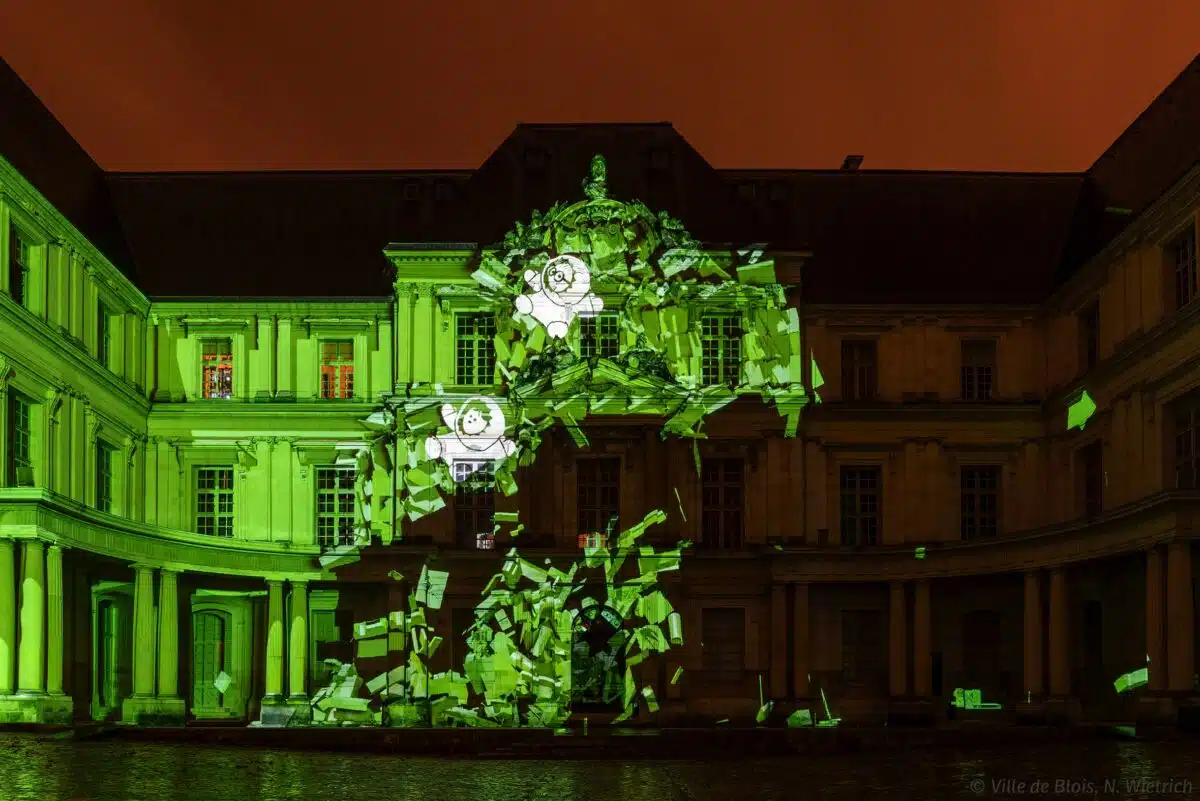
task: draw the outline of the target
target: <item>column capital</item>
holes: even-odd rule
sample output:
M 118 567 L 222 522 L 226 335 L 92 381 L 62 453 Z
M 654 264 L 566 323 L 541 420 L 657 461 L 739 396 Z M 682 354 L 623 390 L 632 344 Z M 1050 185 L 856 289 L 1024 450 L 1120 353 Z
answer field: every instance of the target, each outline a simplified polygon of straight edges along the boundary
M 43 550 L 47 544 L 36 538 L 31 539 L 21 539 L 19 540 L 25 548 L 36 550 Z
M 130 566 L 134 571 L 139 573 L 144 572 L 149 572 L 151 573 L 159 567 L 144 563 L 132 563 Z
M 160 568 L 161 572 L 163 576 L 170 575 L 176 577 L 186 571 L 182 568 L 165 566 Z
M 309 583 L 309 579 L 289 579 L 289 583 L 294 587 L 302 588 L 306 588 Z
M 69 546 L 62 545 L 58 543 L 49 543 L 47 546 L 51 552 L 56 552 L 61 553 L 70 550 Z
M 274 588 L 276 587 L 281 588 L 285 581 L 281 579 L 266 579 L 265 581 L 269 588 Z

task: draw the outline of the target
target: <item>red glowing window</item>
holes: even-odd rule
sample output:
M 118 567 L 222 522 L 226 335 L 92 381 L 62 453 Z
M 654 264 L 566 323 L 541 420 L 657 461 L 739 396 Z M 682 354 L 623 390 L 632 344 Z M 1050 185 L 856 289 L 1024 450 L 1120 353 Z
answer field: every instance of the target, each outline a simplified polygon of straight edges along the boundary
M 202 398 L 227 399 L 232 397 L 232 381 L 233 359 L 230 340 L 211 340 L 203 342 L 202 363 Z
M 326 341 L 321 344 L 321 398 L 326 399 L 348 399 L 354 396 L 354 374 L 353 341 Z

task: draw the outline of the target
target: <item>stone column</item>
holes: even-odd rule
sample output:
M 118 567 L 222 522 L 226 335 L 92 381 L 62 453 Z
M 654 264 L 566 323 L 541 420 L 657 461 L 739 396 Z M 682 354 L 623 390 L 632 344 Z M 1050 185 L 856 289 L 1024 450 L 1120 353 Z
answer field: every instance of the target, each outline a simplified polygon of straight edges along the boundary
M 279 700 L 282 695 L 283 643 L 283 590 L 282 581 L 268 579 L 268 600 L 265 685 L 266 700 Z
M 152 698 L 155 692 L 155 684 L 154 601 L 154 568 L 143 565 L 135 565 L 133 652 L 133 697 L 138 698 Z
M 806 581 L 794 584 L 793 607 L 793 691 L 796 698 L 807 698 L 810 692 L 809 671 L 809 649 L 810 627 L 809 614 L 810 586 Z
M 1065 569 L 1057 568 L 1050 571 L 1050 601 L 1049 624 L 1050 664 L 1050 695 L 1060 698 L 1069 696 L 1071 690 L 1068 657 L 1068 610 L 1067 587 Z
M 927 699 L 932 698 L 932 651 L 931 622 L 931 589 L 929 580 L 920 580 L 915 583 L 913 633 L 913 681 L 914 693 L 918 698 Z
M 47 655 L 46 685 L 47 692 L 52 695 L 63 695 L 64 647 L 63 569 L 63 549 L 57 545 L 51 545 L 47 552 Z
M 1149 659 L 1147 688 L 1152 691 L 1160 691 L 1165 689 L 1167 664 L 1164 643 L 1164 591 L 1162 550 L 1158 547 L 1153 547 L 1146 551 L 1146 600 L 1145 604 L 1147 641 L 1146 654 Z
M 0 539 L 0 696 L 11 695 L 15 687 L 15 675 L 17 646 L 15 565 L 14 558 L 14 544 L 12 539 Z
M 1024 575 L 1024 654 L 1023 668 L 1024 686 L 1027 696 L 1039 697 L 1044 693 L 1043 680 L 1043 618 L 1041 600 L 1041 579 L 1038 572 L 1030 571 Z
M 45 682 L 45 556 L 43 543 L 36 540 L 23 540 L 22 579 L 20 599 L 18 694 L 39 695 L 44 694 Z
M 1167 615 L 1166 639 L 1167 655 L 1167 690 L 1176 693 L 1189 693 L 1193 690 L 1194 660 L 1194 608 L 1190 541 L 1177 540 L 1168 544 L 1166 569 L 1167 587 L 1166 597 Z
M 772 587 L 771 596 L 771 652 L 770 675 L 770 698 L 781 699 L 787 696 L 787 660 L 788 638 L 787 613 L 787 584 L 777 584 Z
M 159 600 L 158 649 L 159 654 L 158 687 L 159 698 L 175 699 L 178 695 L 179 668 L 178 659 L 178 625 L 179 621 L 177 571 L 165 568 L 160 573 Z
M 308 620 L 307 581 L 292 581 L 291 620 L 289 650 L 289 700 L 302 701 L 307 698 L 306 688 L 308 643 L 307 624 Z
M 904 582 L 894 581 L 889 584 L 890 597 L 889 604 L 889 692 L 892 697 L 904 696 L 907 692 L 907 641 L 906 596 Z

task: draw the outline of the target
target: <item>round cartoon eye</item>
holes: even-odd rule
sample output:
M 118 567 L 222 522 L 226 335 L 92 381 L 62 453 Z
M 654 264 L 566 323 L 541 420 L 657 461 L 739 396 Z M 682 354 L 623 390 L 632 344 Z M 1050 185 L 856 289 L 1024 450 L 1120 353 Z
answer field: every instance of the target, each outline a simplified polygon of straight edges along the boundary
M 546 266 L 543 271 L 543 281 L 548 299 L 557 305 L 568 305 L 572 300 L 560 296 L 586 285 L 586 280 L 589 275 L 586 264 L 581 260 L 574 256 L 565 255 L 554 258 Z

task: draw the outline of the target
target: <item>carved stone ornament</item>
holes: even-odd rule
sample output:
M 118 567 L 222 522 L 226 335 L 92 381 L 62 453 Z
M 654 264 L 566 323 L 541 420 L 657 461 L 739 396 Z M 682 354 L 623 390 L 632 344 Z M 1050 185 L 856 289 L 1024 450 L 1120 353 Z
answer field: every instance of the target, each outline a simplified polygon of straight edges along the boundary
M 87 436 L 88 442 L 95 442 L 97 438 L 102 424 L 100 418 L 90 406 L 85 406 L 85 415 Z

